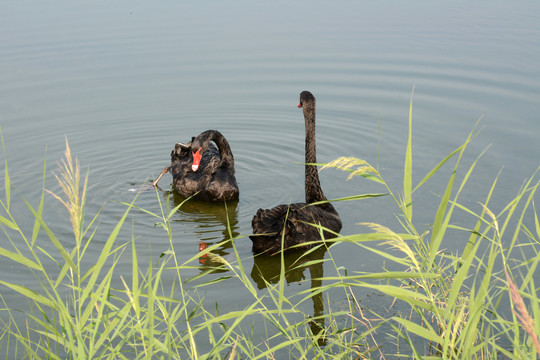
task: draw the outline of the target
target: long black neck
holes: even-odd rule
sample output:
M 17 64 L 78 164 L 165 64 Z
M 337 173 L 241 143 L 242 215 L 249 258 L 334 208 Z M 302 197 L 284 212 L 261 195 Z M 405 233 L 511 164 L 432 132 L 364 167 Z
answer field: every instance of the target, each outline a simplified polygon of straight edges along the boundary
M 225 138 L 219 131 L 215 130 L 207 130 L 199 135 L 197 138 L 204 146 L 206 149 L 210 141 L 214 141 L 218 148 L 220 153 L 220 166 L 224 164 L 228 166 L 232 169 L 234 169 L 234 158 L 230 146 L 228 142 Z
M 305 198 L 307 203 L 310 203 L 327 200 L 321 188 L 317 166 L 312 164 L 317 163 L 316 152 L 315 127 L 315 119 L 316 105 L 315 100 L 303 103 L 303 109 L 305 121 L 305 129 L 306 133 L 305 138 Z M 318 206 L 329 212 L 337 213 L 333 206 L 329 203 L 318 205 Z

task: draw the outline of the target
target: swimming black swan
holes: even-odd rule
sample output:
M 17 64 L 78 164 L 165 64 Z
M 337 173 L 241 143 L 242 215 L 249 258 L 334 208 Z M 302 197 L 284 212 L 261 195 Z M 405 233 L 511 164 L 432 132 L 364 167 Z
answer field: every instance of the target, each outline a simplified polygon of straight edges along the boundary
M 172 174 L 174 187 L 183 197 L 188 197 L 198 193 L 196 197 L 203 200 L 212 202 L 237 199 L 240 194 L 235 176 L 234 159 L 229 143 L 221 133 L 215 130 L 207 130 L 195 137 L 187 144 L 177 143 L 171 154 L 171 165 L 165 169 L 154 183 L 156 185 L 162 175 L 168 171 Z M 216 144 L 217 148 L 212 142 Z
M 259 253 L 266 252 L 273 255 L 281 249 L 282 241 L 284 249 L 297 245 L 302 249 L 309 249 L 314 244 L 300 245 L 308 242 L 321 240 L 319 229 L 307 223 L 319 224 L 337 233 L 341 230 L 342 224 L 338 214 L 332 204 L 328 203 L 313 205 L 308 204 L 327 200 L 321 188 L 316 165 L 309 165 L 317 162 L 316 157 L 315 128 L 316 99 L 309 91 L 303 91 L 300 95 L 299 108 L 303 108 L 306 132 L 305 139 L 305 203 L 283 204 L 270 209 L 259 209 L 252 221 L 253 235 L 249 236 L 253 243 L 253 253 Z M 325 230 L 324 239 L 336 237 Z

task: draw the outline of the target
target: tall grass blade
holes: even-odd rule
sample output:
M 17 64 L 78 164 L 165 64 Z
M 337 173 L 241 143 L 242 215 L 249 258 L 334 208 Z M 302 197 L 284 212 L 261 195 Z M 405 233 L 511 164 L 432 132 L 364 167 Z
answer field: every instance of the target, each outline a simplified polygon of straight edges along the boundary
M 536 237 L 540 239 L 540 222 L 538 217 L 538 213 L 537 213 L 534 201 L 533 202 L 533 209 L 535 224 L 536 233 Z
M 511 250 L 515 245 L 517 241 L 518 237 L 521 232 L 523 228 L 523 220 L 533 200 L 537 190 L 540 184 L 538 181 L 534 186 L 530 187 L 531 182 L 532 184 L 533 177 L 531 177 L 523 191 L 523 197 L 527 191 L 529 195 L 523 207 L 520 217 L 518 218 L 516 227 L 510 245 Z M 508 217 L 512 216 L 509 214 L 501 230 L 503 233 L 509 221 Z
M 319 280 L 345 280 L 349 283 L 351 280 L 364 279 L 432 279 L 440 276 L 440 274 L 430 273 L 415 273 L 409 272 L 391 271 L 385 272 L 361 273 L 357 275 L 349 275 L 345 277 L 339 276 L 328 276 Z M 306 292 L 310 290 L 305 290 Z
M 478 330 L 482 321 L 486 318 L 485 314 L 488 310 L 485 304 L 490 301 L 491 293 L 490 287 L 493 281 L 493 272 L 496 260 L 499 254 L 496 250 L 496 244 L 491 244 L 487 264 L 483 270 L 483 277 L 477 292 L 475 294 L 475 286 L 471 287 L 469 298 L 470 299 L 466 309 L 469 313 L 463 326 L 462 333 L 461 331 L 463 353 L 467 357 L 472 357 L 475 343 L 479 344 L 476 346 L 482 346 L 482 339 L 478 335 Z M 470 254 L 469 257 L 474 257 L 474 254 Z M 489 335 L 484 335 L 485 337 L 489 339 Z M 475 284 L 477 279 L 475 277 Z
M 373 289 L 379 291 L 395 298 L 400 299 L 406 302 L 411 305 L 427 310 L 431 312 L 435 312 L 439 311 L 441 314 L 446 315 L 446 310 L 436 308 L 433 304 L 429 303 L 430 298 L 425 295 L 413 290 L 410 290 L 395 286 L 391 285 L 384 285 L 364 283 L 358 283 L 357 286 L 360 286 Z
M 441 343 L 443 340 L 434 330 L 430 325 L 425 327 L 418 325 L 418 324 L 403 318 L 398 317 L 394 317 L 393 320 L 399 323 L 405 327 L 409 331 L 423 338 L 436 343 Z
M 4 151 L 5 166 L 4 173 L 5 171 L 4 182 L 6 200 L 5 206 L 6 208 L 8 212 L 10 207 L 11 191 L 11 182 L 9 174 L 8 164 L 7 160 L 7 156 L 4 139 L 3 137 L 3 133 L 0 126 L 0 136 L 2 143 L 3 153 Z
M 14 290 L 28 298 L 54 309 L 56 307 L 55 303 L 48 298 L 26 287 L 19 285 L 0 280 L 0 283 Z
M 136 248 L 135 243 L 135 238 L 136 237 L 132 236 L 132 284 L 131 284 L 133 291 L 133 308 L 135 312 L 136 317 L 139 318 L 140 316 L 139 289 L 139 268 Z
M 112 247 L 132 207 L 138 196 L 138 193 L 134 198 L 132 202 L 125 211 L 123 215 L 120 220 L 115 227 L 105 243 L 98 259 L 92 271 L 86 287 L 81 295 L 82 299 L 87 299 L 94 286 L 95 285 L 101 271 L 104 267 L 106 262 L 111 254 Z
M 315 202 L 309 204 L 309 206 L 318 205 L 330 202 L 351 201 L 356 200 L 360 200 L 370 198 L 374 198 L 388 195 L 388 193 L 373 193 L 369 194 L 362 194 L 345 197 L 328 200 Z
M 482 212 L 479 217 L 466 245 L 463 251 L 462 255 L 462 259 L 466 259 L 469 257 L 472 250 L 477 240 L 480 235 L 479 231 L 485 215 L 485 210 L 489 203 L 497 182 L 500 175 L 500 172 L 499 172 L 492 185 L 486 199 L 484 203 L 486 207 L 482 207 Z
M 409 223 L 411 223 L 413 214 L 412 199 L 412 111 L 413 97 L 415 88 L 413 87 L 411 94 L 410 102 L 409 115 L 409 120 L 408 137 L 406 150 L 404 172 L 403 191 L 403 211 Z
M 32 213 L 35 218 L 48 236 L 51 241 L 62 257 L 67 264 L 74 270 L 77 268 L 71 257 L 56 236 L 51 230 L 40 215 L 33 208 L 25 199 L 23 199 L 29 209 Z
M 451 217 L 453 206 L 447 213 L 447 208 L 453 188 L 456 175 L 461 159 L 468 144 L 473 136 L 474 129 L 469 134 L 459 153 L 458 158 L 448 182 L 435 216 L 432 232 L 431 240 L 429 244 L 429 251 L 428 266 L 431 266 L 439 249 L 447 227 Z
M 44 203 L 45 191 L 45 186 L 46 170 L 46 166 L 47 162 L 45 157 L 43 168 L 42 190 L 39 204 L 37 212 L 41 218 L 43 212 Z M 39 233 L 40 226 L 39 221 L 35 221 L 34 224 L 32 235 L 31 246 L 33 247 Z
M 19 230 L 19 228 L 15 223 L 0 215 L 0 224 L 4 225 L 14 230 Z
M 463 144 L 448 155 L 435 166 L 416 186 L 413 190 L 413 193 L 418 189 L 427 181 L 449 160 L 457 153 L 462 150 L 463 146 L 465 146 L 465 144 Z
M 42 266 L 27 258 L 22 255 L 23 254 L 12 252 L 10 251 L 0 247 L 0 255 L 19 263 L 32 269 L 43 271 L 43 270 Z
M 455 308 L 458 297 L 460 293 L 462 287 L 469 274 L 469 270 L 472 265 L 472 262 L 477 251 L 479 246 L 480 242 L 477 242 L 474 246 L 471 251 L 461 264 L 453 279 L 448 297 L 446 303 L 446 307 L 449 309 Z

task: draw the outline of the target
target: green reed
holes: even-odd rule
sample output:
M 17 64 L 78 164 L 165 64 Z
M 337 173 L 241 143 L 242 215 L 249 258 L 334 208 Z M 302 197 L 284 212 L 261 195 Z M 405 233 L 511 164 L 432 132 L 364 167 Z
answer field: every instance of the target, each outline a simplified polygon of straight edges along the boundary
M 35 220 L 31 231 L 21 228 L 11 210 L 11 182 L 6 159 L 4 167 L 4 194 L 0 224 L 13 249 L 0 248 L 1 256 L 24 267 L 39 280 L 39 288 L 29 288 L 0 277 L 0 284 L 18 293 L 30 306 L 22 323 L 7 303 L 1 310 L 0 348 L 6 357 L 36 359 L 140 359 L 163 358 L 218 359 L 329 358 L 360 359 L 406 357 L 428 359 L 534 358 L 539 350 L 540 312 L 534 279 L 540 258 L 538 248 L 540 225 L 534 200 L 540 182 L 535 174 L 525 182 L 512 201 L 497 214 L 489 207 L 499 178 L 494 179 L 486 199 L 479 199 L 482 210 L 476 211 L 461 204 L 460 195 L 483 154 L 464 170 L 460 164 L 468 145 L 477 134 L 476 126 L 463 143 L 443 159 L 414 186 L 412 169 L 412 95 L 403 173 L 403 187 L 398 193 L 387 184 L 378 169 L 362 159 L 351 157 L 337 159 L 323 167 L 337 168 L 380 185 L 382 193 L 354 195 L 332 201 L 355 201 L 387 195 L 394 200 L 401 229 L 393 230 L 381 224 L 364 223 L 370 231 L 321 242 L 289 263 L 290 254 L 277 254 L 281 269 L 275 284 L 265 280 L 266 291 L 263 296 L 255 287 L 245 268 L 246 259 L 242 259 L 235 243 L 243 236 L 234 236 L 230 224 L 228 240 L 212 245 L 181 263 L 176 255 L 171 221 L 184 202 L 172 208 L 169 196 L 164 203 L 156 191 L 159 214 L 135 206 L 137 196 L 125 206 L 123 215 L 107 238 L 101 240 L 98 260 L 87 260 L 87 250 L 95 242 L 100 211 L 86 223 L 85 201 L 88 176 L 82 177 L 78 161 L 73 159 L 67 141 L 65 155 L 55 176 L 63 193 L 57 194 L 45 189 L 46 163 L 44 163 L 42 192 L 36 208 L 21 197 Z M 145 216 L 168 235 L 170 249 L 162 253 L 156 263 L 140 264 L 134 234 L 128 242 L 120 242 L 120 232 L 133 209 Z M 442 167 L 452 167 L 431 224 L 427 227 L 416 224 L 413 215 L 415 195 Z M 224 281 L 239 283 L 249 300 L 243 309 L 221 312 L 219 302 L 210 306 L 198 290 Z M 371 252 L 395 270 L 349 273 L 332 253 L 335 246 L 354 246 L 361 253 Z M 73 227 L 73 239 L 58 239 L 42 217 L 47 192 L 66 207 Z M 336 274 L 312 278 L 312 288 L 288 295 L 285 291 L 288 271 L 318 266 L 331 270 Z M 368 289 L 392 299 L 402 314 L 385 315 L 360 307 L 357 293 L 361 289 Z M 449 230 L 460 232 L 467 241 L 459 255 L 444 252 L 444 241 Z M 202 256 L 211 259 L 213 266 L 190 279 L 184 276 Z M 454 211 L 464 212 L 475 221 L 471 229 L 453 222 Z M 302 306 L 312 300 L 324 305 L 324 314 L 305 314 Z M 214 252 L 229 241 L 234 255 L 229 261 Z M 127 257 L 131 264 L 131 274 L 117 274 L 116 265 Z M 329 300 L 329 294 L 341 294 L 346 303 L 337 307 Z M 56 252 L 48 253 L 41 244 L 49 240 Z M 176 281 L 164 283 L 164 273 L 173 274 Z M 393 338 L 394 346 L 386 347 L 383 340 Z M 324 258 L 310 256 L 318 251 L 324 251 Z M 59 270 L 51 272 L 51 263 Z M 264 337 L 255 336 L 263 330 Z
M 482 154 L 466 169 L 460 183 L 457 177 L 461 170 L 460 163 L 467 146 L 476 134 L 474 128 L 463 144 L 437 164 L 413 189 L 412 184 L 412 96 L 409 116 L 409 131 L 404 170 L 403 193 L 395 195 L 379 173 L 366 162 L 355 158 L 340 158 L 326 165 L 350 172 L 351 176 L 361 176 L 382 184 L 396 203 L 402 228 L 400 234 L 378 224 L 365 224 L 375 233 L 344 236 L 340 240 L 354 243 L 362 249 L 376 253 L 388 261 L 402 266 L 403 272 L 383 272 L 363 273 L 326 280 L 340 280 L 326 287 L 363 287 L 372 288 L 407 304 L 410 308 L 409 316 L 392 316 L 396 341 L 404 341 L 410 348 L 409 356 L 416 358 L 472 359 L 497 358 L 498 353 L 513 358 L 533 358 L 540 354 L 537 335 L 540 328 L 539 310 L 534 282 L 534 275 L 538 262 L 538 244 L 540 237 L 540 224 L 534 204 L 534 197 L 540 182 L 534 175 L 527 180 L 516 196 L 499 214 L 494 214 L 489 205 L 497 180 L 495 179 L 485 200 L 481 202 L 482 211 L 477 212 L 460 204 L 459 197 Z M 455 162 L 430 228 L 418 232 L 413 221 L 413 195 L 444 165 L 453 158 Z M 448 254 L 441 248 L 446 232 L 451 229 L 459 230 L 468 241 L 461 254 Z M 457 208 L 477 220 L 474 228 L 464 228 L 452 222 L 452 215 Z M 501 308 L 501 300 L 509 295 L 518 310 L 512 309 L 516 317 L 505 319 L 509 309 Z M 521 289 L 513 285 L 510 273 L 524 273 Z M 529 228 L 524 221 L 526 213 L 534 217 L 534 229 Z M 417 349 L 418 338 L 430 342 L 428 349 Z M 377 284 L 365 280 L 382 278 L 393 281 Z M 375 246 L 371 246 L 375 234 L 384 238 Z M 533 316 L 527 311 L 524 299 L 528 297 Z M 395 249 L 402 256 L 395 256 Z

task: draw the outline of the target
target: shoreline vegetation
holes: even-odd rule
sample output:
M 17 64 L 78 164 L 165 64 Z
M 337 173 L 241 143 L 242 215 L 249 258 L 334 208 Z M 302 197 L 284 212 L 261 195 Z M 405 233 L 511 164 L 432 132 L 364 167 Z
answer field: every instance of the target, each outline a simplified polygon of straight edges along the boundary
M 267 289 L 263 296 L 252 281 L 236 248 L 235 240 L 247 235 L 237 236 L 229 229 L 229 239 L 207 247 L 182 264 L 176 257 L 170 219 L 185 203 L 172 207 L 156 193 L 161 213 L 155 213 L 136 206 L 137 194 L 131 203 L 118 204 L 126 209 L 107 239 L 100 239 L 101 254 L 89 266 L 85 253 L 95 238 L 100 214 L 85 214 L 85 201 L 88 175 L 82 176 L 78 160 L 73 160 L 67 139 L 65 155 L 55 175 L 63 193 L 50 193 L 45 186 L 46 162 L 43 169 L 43 188 L 37 208 L 21 196 L 13 196 L 7 160 L 4 165 L 4 193 L 0 198 L 0 222 L 4 236 L 12 245 L 12 249 L 0 248 L 2 262 L 13 262 L 28 269 L 39 281 L 39 288 L 29 288 L 0 276 L 0 286 L 14 291 L 32 307 L 23 318 L 3 300 L 0 317 L 0 353 L 7 358 L 40 359 L 281 359 L 388 359 L 403 358 L 426 359 L 532 359 L 540 355 L 540 307 L 535 282 L 540 256 L 540 223 L 534 200 L 540 182 L 537 169 L 507 205 L 497 214 L 489 207 L 498 179 L 490 183 L 487 198 L 478 200 L 481 205 L 479 212 L 461 205 L 459 197 L 482 154 L 468 168 L 462 169 L 461 158 L 476 134 L 474 128 L 463 144 L 443 159 L 414 186 L 412 172 L 412 96 L 408 137 L 403 170 L 403 189 L 391 189 L 376 168 L 358 158 L 346 157 L 324 164 L 323 168 L 335 168 L 380 184 L 386 195 L 393 198 L 401 229 L 389 229 L 382 224 L 366 223 L 369 232 L 343 236 L 321 243 L 298 257 L 292 265 L 285 262 L 285 254 L 280 253 L 281 265 L 277 281 L 264 283 Z M 167 234 L 171 246 L 155 263 L 139 264 L 134 234 L 130 242 L 119 243 L 118 235 L 131 211 L 143 212 Z M 431 225 L 420 227 L 413 219 L 414 195 L 443 165 L 452 167 Z M 238 281 L 253 300 L 241 311 L 220 312 L 219 303 L 208 306 L 196 289 L 202 286 L 211 286 L 222 281 Z M 332 255 L 332 247 L 348 243 L 382 258 L 391 270 L 348 273 Z M 47 192 L 67 208 L 73 229 L 73 239 L 59 239 L 47 225 L 43 212 Z M 324 264 L 335 268 L 335 276 L 323 276 L 322 272 L 310 271 L 312 288 L 285 296 L 286 277 L 289 266 L 313 269 Z M 357 295 L 360 289 L 381 293 L 408 311 L 389 315 L 362 308 Z M 330 303 L 314 314 L 303 313 L 300 304 L 312 301 L 321 309 L 327 293 L 340 291 L 346 302 L 337 309 Z M 460 231 L 469 241 L 458 255 L 443 251 L 446 231 Z M 33 216 L 33 228 L 22 228 L 9 206 L 13 201 L 23 201 Z M 184 278 L 183 271 L 203 258 L 216 265 L 190 279 Z M 474 220 L 473 228 L 465 228 L 451 221 L 458 210 Z M 213 252 L 225 242 L 229 242 L 236 261 L 229 261 Z M 131 261 L 132 274 L 118 274 L 115 270 L 120 260 Z M 383 194 L 362 194 L 333 201 L 355 201 Z M 40 246 L 40 241 L 50 241 L 57 253 L 49 253 Z M 164 284 L 162 278 L 165 272 L 174 274 L 175 284 Z M 184 286 L 195 279 L 200 284 L 195 288 Z M 47 272 L 51 262 L 57 266 L 58 271 Z M 130 260 L 122 256 L 127 248 L 132 255 Z M 120 280 L 122 288 L 112 286 Z M 309 256 L 320 251 L 324 256 Z

